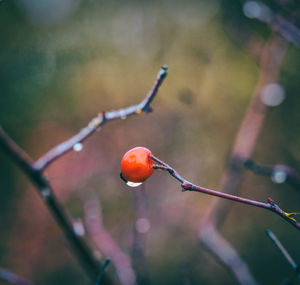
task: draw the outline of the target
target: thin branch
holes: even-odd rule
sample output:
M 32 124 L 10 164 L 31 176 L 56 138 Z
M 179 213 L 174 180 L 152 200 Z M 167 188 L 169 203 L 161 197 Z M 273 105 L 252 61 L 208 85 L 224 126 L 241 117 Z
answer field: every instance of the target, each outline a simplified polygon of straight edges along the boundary
M 300 281 L 300 268 L 299 266 L 294 260 L 285 248 L 280 241 L 272 231 L 268 230 L 265 231 L 267 235 L 272 241 L 282 254 L 297 274 Z
M 152 155 L 148 156 L 155 162 L 159 164 L 154 166 L 154 168 L 162 170 L 167 171 L 170 175 L 181 183 L 182 191 L 191 191 L 198 192 L 210 195 L 241 203 L 261 208 L 268 210 L 275 213 L 299 230 L 300 230 L 300 224 L 295 219 L 291 217 L 291 213 L 284 212 L 278 205 L 277 206 L 271 198 L 268 198 L 268 202 L 266 203 L 248 199 L 222 192 L 221 192 L 195 185 L 180 176 L 175 169 L 174 169 L 166 163 L 160 160 Z
M 96 285 L 100 285 L 103 277 L 103 275 L 107 267 L 110 263 L 110 259 L 106 259 L 101 269 L 97 278 Z
M 201 240 L 205 241 L 205 249 L 209 251 L 231 274 L 238 282 L 238 284 L 243 284 L 252 285 L 257 284 L 255 279 L 253 277 L 244 261 L 241 258 L 238 253 L 235 249 L 218 231 L 213 224 L 209 224 L 203 231 L 199 232 L 199 235 L 201 235 Z
M 300 190 L 300 174 L 293 168 L 286 165 L 278 164 L 274 165 L 264 166 L 256 164 L 253 160 L 249 159 L 245 161 L 244 165 L 247 169 L 252 171 L 254 173 L 259 175 L 271 177 L 272 181 L 276 183 L 286 183 L 298 190 Z
M 82 129 L 76 135 L 54 147 L 36 161 L 35 168 L 42 171 L 54 161 L 66 153 L 72 150 L 74 145 L 77 143 L 82 142 L 86 139 L 96 131 L 100 129 L 100 127 L 109 121 L 127 117 L 132 115 L 139 114 L 143 112 L 151 112 L 152 110 L 150 105 L 158 91 L 163 81 L 167 74 L 167 66 L 163 66 L 159 72 L 156 80 L 152 88 L 148 93 L 146 97 L 143 101 L 136 105 L 131 106 L 123 109 L 106 112 L 99 113 L 96 117 L 92 119 L 88 125 Z
M 147 285 L 151 283 L 148 271 L 145 251 L 146 245 L 146 236 L 149 229 L 150 225 L 149 221 L 147 217 L 147 199 L 145 189 L 145 182 L 139 187 L 142 189 L 133 192 L 134 198 L 134 209 L 135 215 L 134 228 L 133 233 L 134 231 L 132 250 L 132 258 L 134 266 L 136 270 L 137 276 L 137 283 L 140 284 Z
M 91 191 L 91 192 L 83 197 L 82 196 L 84 208 L 85 223 L 87 230 L 91 237 L 94 242 L 100 250 L 105 256 L 109 257 L 116 270 L 119 280 L 122 285 L 132 285 L 136 284 L 136 278 L 135 273 L 132 268 L 130 258 L 122 250 L 113 239 L 109 233 L 104 227 L 102 222 L 102 218 L 100 206 L 100 202 L 96 194 Z
M 275 13 L 266 5 L 259 1 L 246 1 L 243 6 L 244 12 L 247 17 L 251 18 L 255 18 L 262 22 L 269 24 L 272 29 L 278 33 L 287 41 L 293 44 L 299 48 L 300 46 L 300 30 L 294 24 L 290 22 L 280 15 Z
M 16 161 L 19 166 L 24 172 L 36 187 L 41 197 L 47 206 L 50 212 L 64 233 L 73 251 L 77 257 L 79 262 L 84 266 L 92 280 L 94 281 L 100 270 L 100 265 L 98 261 L 96 261 L 92 253 L 84 241 L 75 233 L 71 222 L 69 218 L 58 201 L 49 182 L 47 180 L 41 171 L 35 169 L 31 160 L 25 152 L 0 128 L 0 146 L 5 149 L 14 161 Z M 104 279 L 107 284 L 113 284 L 105 274 Z
M 25 279 L 22 277 L 6 269 L 0 268 L 0 280 L 1 280 L 9 284 L 20 285 L 34 285 L 34 283 Z

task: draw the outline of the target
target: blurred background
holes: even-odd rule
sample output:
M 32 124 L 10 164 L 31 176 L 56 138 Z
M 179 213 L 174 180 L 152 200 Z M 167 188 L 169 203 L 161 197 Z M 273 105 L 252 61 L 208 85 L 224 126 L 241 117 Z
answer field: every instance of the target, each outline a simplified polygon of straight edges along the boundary
M 47 175 L 59 199 L 80 226 L 84 218 L 84 199 L 92 191 L 99 200 L 98 204 L 101 208 L 103 225 L 126 254 L 131 255 L 135 230 L 143 235 L 149 277 L 153 284 L 235 284 L 231 275 L 200 246 L 197 239 L 197 225 L 215 198 L 196 193 L 182 193 L 179 184 L 166 173 L 156 172 L 143 186 L 145 190 L 130 188 L 119 178 L 121 158 L 126 151 L 135 146 L 146 146 L 156 156 L 173 166 L 182 176 L 196 184 L 213 189 L 217 188 L 236 133 L 256 85 L 259 72 L 258 56 L 273 31 L 267 24 L 251 17 L 243 2 L 235 0 L 169 1 L 23 0 L 2 0 L 0 5 L 0 123 L 7 133 L 35 159 L 57 144 L 75 134 L 100 111 L 117 109 L 140 102 L 150 89 L 161 66 L 167 63 L 169 73 L 152 105 L 154 112 L 107 123 L 102 129 L 87 140 L 80 151 L 73 151 L 51 165 L 47 171 Z M 0 150 L 0 265 L 40 284 L 89 284 L 85 274 L 67 248 L 61 232 L 31 184 L 5 153 Z M 267 228 L 274 232 L 296 260 L 300 264 L 299 232 L 275 215 L 260 209 L 234 203 L 221 231 L 242 256 L 259 284 L 277 284 L 294 272 L 264 233 Z M 284 163 L 300 171 L 300 96 L 300 50 L 290 43 L 279 76 L 279 81 L 284 91 L 282 103 L 269 109 L 253 158 L 262 164 Z M 264 201 L 270 196 L 288 211 L 300 211 L 300 193 L 285 184 L 275 184 L 268 178 L 255 175 L 248 171 L 244 176 L 240 195 L 255 200 Z M 300 28 L 300 6 L 297 0 L 273 0 L 270 9 Z M 147 198 L 145 217 L 136 229 L 134 203 L 137 199 L 136 191 L 143 191 Z M 87 234 L 86 239 L 99 258 L 104 258 Z M 110 264 L 108 272 L 115 276 L 115 268 Z

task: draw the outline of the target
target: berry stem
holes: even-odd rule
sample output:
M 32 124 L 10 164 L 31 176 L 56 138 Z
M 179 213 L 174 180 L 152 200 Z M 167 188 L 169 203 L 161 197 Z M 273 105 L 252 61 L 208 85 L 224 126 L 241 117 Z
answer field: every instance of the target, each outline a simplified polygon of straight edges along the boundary
M 268 198 L 268 202 L 266 203 L 245 198 L 214 190 L 202 187 L 194 184 L 190 182 L 185 179 L 180 175 L 179 175 L 177 171 L 166 163 L 152 155 L 148 157 L 159 165 L 154 165 L 154 169 L 158 169 L 166 171 L 174 178 L 180 182 L 181 182 L 182 191 L 191 191 L 198 192 L 222 198 L 249 205 L 254 206 L 268 210 L 275 213 L 299 230 L 300 230 L 300 224 L 295 219 L 290 217 L 287 212 L 283 211 L 278 205 L 276 205 L 272 199 Z

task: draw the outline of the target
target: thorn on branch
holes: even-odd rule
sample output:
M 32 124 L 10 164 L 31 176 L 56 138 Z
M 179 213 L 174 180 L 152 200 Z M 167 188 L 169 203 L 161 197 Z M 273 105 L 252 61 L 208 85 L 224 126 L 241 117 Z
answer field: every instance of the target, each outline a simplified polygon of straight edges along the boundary
M 275 204 L 272 198 L 268 197 L 267 200 L 267 201 L 270 205 L 275 206 Z
M 193 185 L 189 183 L 183 183 L 182 185 L 181 183 L 182 191 L 182 192 L 186 191 L 191 190 L 193 189 Z

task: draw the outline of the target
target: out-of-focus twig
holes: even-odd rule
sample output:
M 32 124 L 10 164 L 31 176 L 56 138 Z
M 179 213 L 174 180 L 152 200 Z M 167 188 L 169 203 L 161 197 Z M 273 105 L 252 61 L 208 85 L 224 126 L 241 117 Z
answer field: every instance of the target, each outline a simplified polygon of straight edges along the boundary
M 287 41 L 291 43 L 300 48 L 300 29 L 280 15 L 273 12 L 271 8 L 259 1 L 246 1 L 243 5 L 244 14 L 248 17 L 257 19 L 262 22 L 267 23 L 273 30 L 277 32 Z
M 275 245 L 277 247 L 288 262 L 296 273 L 299 280 L 300 282 L 300 268 L 299 266 L 294 260 L 285 248 L 280 241 L 272 231 L 268 230 L 266 230 L 266 233 L 267 235 L 272 241 Z
M 100 285 L 102 280 L 103 275 L 107 267 L 110 263 L 110 259 L 106 259 L 100 271 L 96 281 L 96 285 Z
M 257 164 L 252 160 L 249 159 L 245 161 L 244 166 L 248 169 L 259 175 L 267 176 L 271 177 L 272 181 L 276 183 L 286 183 L 298 190 L 300 190 L 300 174 L 293 168 L 286 165 L 281 164 L 266 166 L 259 165 Z
M 248 267 L 245 263 L 241 258 L 238 253 L 235 249 L 216 229 L 213 224 L 209 224 L 209 228 L 206 229 L 205 234 L 201 233 L 201 238 L 205 244 L 210 245 L 203 247 L 208 251 L 229 271 L 233 278 L 237 280 L 238 284 L 256 284 L 256 282 L 252 275 L 249 271 Z M 211 248 L 215 248 L 212 252 Z
M 219 188 L 221 192 L 233 195 L 238 193 L 242 179 L 244 163 L 252 154 L 262 127 L 268 108 L 261 100 L 261 94 L 263 90 L 268 84 L 277 82 L 277 80 L 285 53 L 287 45 L 286 41 L 280 37 L 274 34 L 266 44 L 262 51 L 260 62 L 260 72 L 257 85 L 253 94 L 253 98 L 248 107 L 242 122 L 236 136 L 229 160 L 224 170 Z M 223 199 L 217 199 L 199 224 L 198 231 L 198 237 L 203 246 L 207 248 L 209 252 L 214 252 L 214 256 L 218 258 L 218 252 L 215 252 L 215 249 L 220 247 L 217 241 L 222 240 L 217 230 L 222 226 L 231 207 L 231 203 Z M 243 264 L 243 266 L 247 266 L 241 258 L 231 264 Z M 234 268 L 228 268 L 230 271 L 235 272 Z M 210 239 L 206 238 L 208 234 L 212 235 Z M 213 226 L 216 230 L 214 231 L 210 230 Z M 228 252 L 233 248 L 228 247 Z M 249 280 L 254 279 L 249 275 Z M 213 234 L 219 235 L 214 238 Z M 217 244 L 212 244 L 213 240 Z M 236 253 L 235 257 L 238 257 L 238 253 Z M 225 242 L 222 246 L 226 246 Z M 238 276 L 235 277 L 238 281 Z
M 0 268 L 0 280 L 1 280 L 9 284 L 20 285 L 34 285 L 34 283 L 23 278 L 16 274 L 12 272 L 7 270 L 7 269 Z
M 33 162 L 25 152 L 0 128 L 0 145 L 12 158 L 16 162 L 36 187 L 41 197 L 47 206 L 57 223 L 64 233 L 70 246 L 77 257 L 79 262 L 84 266 L 92 280 L 95 280 L 100 268 L 98 261 L 97 262 L 85 242 L 75 233 L 71 221 L 58 201 L 50 184 L 45 177 L 42 172 L 34 168 Z M 107 276 L 104 277 L 106 284 L 112 284 Z
M 61 143 L 50 150 L 36 161 L 34 167 L 39 170 L 44 170 L 48 166 L 54 161 L 66 153 L 72 150 L 74 145 L 83 141 L 86 139 L 96 131 L 100 129 L 101 126 L 110 121 L 116 119 L 125 118 L 132 115 L 139 114 L 143 112 L 151 112 L 152 110 L 150 105 L 158 91 L 163 81 L 167 74 L 167 66 L 163 66 L 157 76 L 157 78 L 152 88 L 149 92 L 144 100 L 140 103 L 123 109 L 104 112 L 99 113 L 96 117 L 91 120 L 89 124 L 85 128 L 81 129 L 79 133 L 67 140 Z
M 139 187 L 142 188 L 134 192 L 134 197 L 135 217 L 134 230 L 133 228 L 134 233 L 132 251 L 132 258 L 133 262 L 137 275 L 137 284 L 143 284 L 147 285 L 151 283 L 147 267 L 147 263 L 146 259 L 145 250 L 146 244 L 145 246 L 146 235 L 150 228 L 150 223 L 147 217 L 147 200 L 145 190 L 145 182 Z
M 85 221 L 86 228 L 92 239 L 102 253 L 111 260 L 112 263 L 116 270 L 119 280 L 122 285 L 132 285 L 136 284 L 136 278 L 135 273 L 132 268 L 130 258 L 122 250 L 113 239 L 106 229 L 104 227 L 102 222 L 102 218 L 100 206 L 100 202 L 96 194 L 91 191 L 91 192 L 83 197 Z
M 292 225 L 297 229 L 300 230 L 300 224 L 292 217 L 294 213 L 288 213 L 284 211 L 277 205 L 274 202 L 271 198 L 267 198 L 267 203 L 257 201 L 244 198 L 226 193 L 217 191 L 199 186 L 191 183 L 178 174 L 176 170 L 164 162 L 152 155 L 148 157 L 158 164 L 153 165 L 154 169 L 159 169 L 167 172 L 173 177 L 181 183 L 182 191 L 191 191 L 198 192 L 210 195 L 237 202 L 257 207 L 265 209 L 275 213 Z

